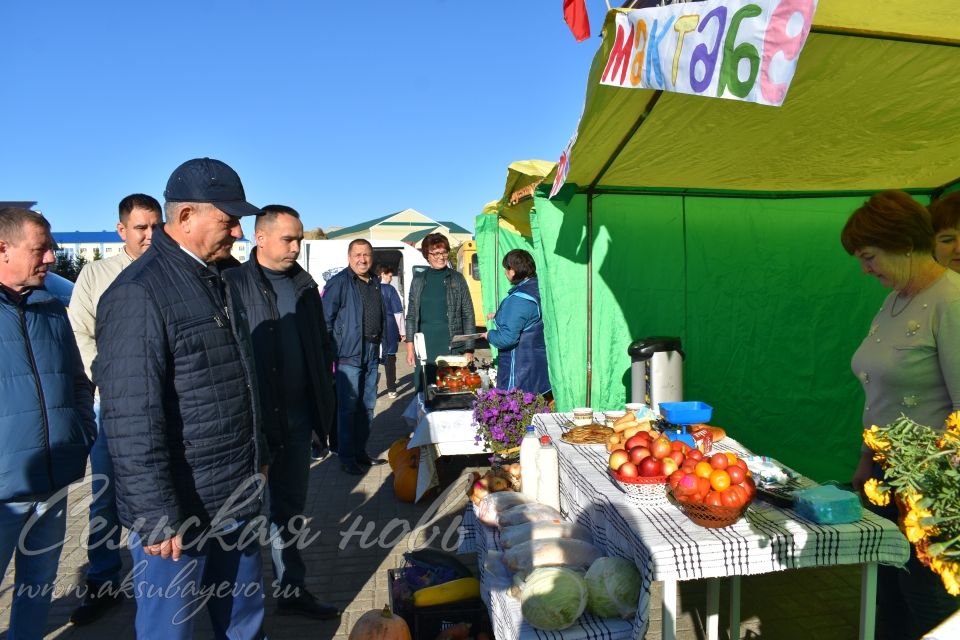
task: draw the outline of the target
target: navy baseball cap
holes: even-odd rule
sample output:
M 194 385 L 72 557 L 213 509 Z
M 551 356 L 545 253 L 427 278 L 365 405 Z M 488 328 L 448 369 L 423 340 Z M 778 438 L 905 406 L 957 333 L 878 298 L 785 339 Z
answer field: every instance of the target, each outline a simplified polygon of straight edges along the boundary
M 239 175 L 228 165 L 218 160 L 207 158 L 199 158 L 186 161 L 175 169 L 168 181 L 164 194 L 165 200 L 169 202 L 198 202 L 210 203 L 229 215 L 239 217 L 262 214 L 261 210 L 246 201 L 245 194 Z

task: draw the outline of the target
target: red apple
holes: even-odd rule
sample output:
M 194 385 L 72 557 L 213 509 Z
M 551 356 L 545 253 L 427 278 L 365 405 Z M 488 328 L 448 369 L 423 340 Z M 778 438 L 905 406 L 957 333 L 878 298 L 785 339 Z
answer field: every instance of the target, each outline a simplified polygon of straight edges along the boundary
M 632 447 L 629 451 L 630 462 L 639 465 L 641 461 L 645 458 L 650 456 L 650 450 L 644 447 Z
M 678 440 L 674 440 L 670 442 L 671 446 L 672 451 L 682 451 L 682 448 L 684 444 L 682 441 Z
M 649 437 L 644 433 L 635 435 L 625 441 L 625 448 L 629 450 L 635 447 L 648 447 L 650 442 Z
M 651 453 L 655 459 L 661 459 L 669 455 L 672 451 L 670 442 L 668 438 L 664 436 L 661 436 L 652 442 L 650 447 Z
M 625 462 L 619 467 L 618 472 L 622 477 L 627 478 L 635 478 L 639 476 L 639 471 L 637 467 L 634 463 L 630 462 Z
M 669 456 L 664 458 L 660 461 L 662 466 L 662 475 L 669 476 L 675 472 L 679 469 L 679 465 L 677 463 L 672 457 Z
M 682 452 L 678 450 L 673 450 L 668 457 L 675 461 L 678 466 L 683 464 L 685 460 L 685 456 Z
M 651 477 L 663 475 L 662 470 L 663 472 L 661 461 L 652 456 L 649 456 L 641 461 L 639 468 L 640 475 L 643 477 Z
M 611 469 L 616 470 L 624 463 L 629 461 L 629 454 L 624 449 L 619 449 L 612 452 L 609 458 L 609 465 Z

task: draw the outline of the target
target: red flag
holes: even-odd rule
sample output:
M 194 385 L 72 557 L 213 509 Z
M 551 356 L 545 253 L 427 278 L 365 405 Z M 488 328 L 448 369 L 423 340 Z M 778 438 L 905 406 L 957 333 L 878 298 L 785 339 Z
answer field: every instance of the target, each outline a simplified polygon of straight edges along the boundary
M 564 19 L 578 42 L 587 39 L 590 35 L 589 18 L 585 4 L 585 0 L 564 0 L 563 5 Z

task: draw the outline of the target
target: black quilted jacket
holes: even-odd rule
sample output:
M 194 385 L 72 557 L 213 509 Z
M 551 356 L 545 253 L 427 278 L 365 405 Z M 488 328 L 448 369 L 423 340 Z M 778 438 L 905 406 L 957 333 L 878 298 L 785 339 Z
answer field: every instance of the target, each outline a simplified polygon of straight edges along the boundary
M 192 518 L 201 526 L 207 526 L 226 504 L 238 505 L 226 516 L 239 519 L 259 511 L 261 497 L 253 476 L 258 470 L 258 452 L 267 448 L 261 443 L 251 346 L 245 316 L 217 271 L 207 268 L 184 251 L 159 228 L 154 234 L 151 248 L 117 278 L 99 301 L 96 328 L 98 355 L 93 367 L 95 384 L 100 388 L 102 420 L 114 466 L 119 519 L 127 528 L 137 527 L 143 538 L 166 539 Z

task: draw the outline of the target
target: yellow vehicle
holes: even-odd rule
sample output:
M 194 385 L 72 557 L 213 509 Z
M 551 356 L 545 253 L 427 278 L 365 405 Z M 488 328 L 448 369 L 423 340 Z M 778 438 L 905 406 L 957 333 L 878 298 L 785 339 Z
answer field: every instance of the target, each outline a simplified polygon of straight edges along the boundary
M 470 240 L 462 243 L 457 252 L 457 270 L 465 279 L 468 285 L 472 299 L 476 325 L 481 331 L 486 329 L 486 320 L 483 313 L 480 274 L 475 240 Z

